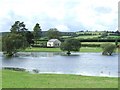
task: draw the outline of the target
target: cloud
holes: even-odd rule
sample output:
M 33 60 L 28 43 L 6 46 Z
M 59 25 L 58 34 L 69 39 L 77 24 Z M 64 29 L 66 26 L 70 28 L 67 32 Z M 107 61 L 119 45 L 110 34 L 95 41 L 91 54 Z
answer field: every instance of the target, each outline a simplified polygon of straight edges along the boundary
M 54 27 L 56 28 L 60 31 L 65 31 L 66 32 L 70 30 L 68 26 L 63 25 L 59 25 Z
M 111 8 L 101 7 L 97 7 L 96 6 L 95 11 L 99 13 L 98 14 L 102 13 L 103 14 L 107 13 L 111 13 L 112 9 Z
M 41 27 L 44 31 L 50 29 L 48 28 L 52 28 L 56 27 L 60 29 L 60 31 L 69 31 L 88 30 L 116 30 L 116 29 L 118 26 L 118 4 L 118 0 L 99 0 L 101 1 L 95 0 L 0 0 L 0 11 L 2 11 L 2 13 L 0 15 L 0 32 L 5 31 L 9 31 L 10 28 L 13 23 L 17 20 L 24 21 L 24 22 L 29 30 L 32 30 L 35 24 L 38 23 L 42 26 Z

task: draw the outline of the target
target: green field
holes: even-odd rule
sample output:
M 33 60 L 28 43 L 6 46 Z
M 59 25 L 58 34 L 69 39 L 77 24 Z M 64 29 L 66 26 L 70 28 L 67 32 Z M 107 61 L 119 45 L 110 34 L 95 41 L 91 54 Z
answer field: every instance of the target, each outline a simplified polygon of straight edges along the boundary
M 3 70 L 2 76 L 3 75 L 2 79 L 3 79 L 2 87 L 5 88 L 117 88 L 118 86 L 118 78 L 99 77 L 85 76 L 75 75 L 71 75 L 55 74 L 30 74 L 26 72 L 14 71 L 7 70 Z
M 102 48 L 98 47 L 82 47 L 80 50 L 80 52 L 102 52 Z
M 2 71 L 0 69 L 0 90 L 1 90 L 2 86 Z M 0 61 L 0 63 L 1 63 L 1 62 Z
M 96 35 L 90 36 L 92 35 L 86 35 L 88 36 L 83 36 L 73 37 L 76 39 L 88 39 L 97 38 L 101 35 Z
M 60 37 L 65 39 L 67 38 L 70 38 L 72 36 L 64 36 Z
M 81 42 L 81 44 L 101 44 L 108 43 L 115 44 L 115 42 Z
M 85 45 L 95 47 L 95 45 L 99 45 L 99 47 L 103 44 L 107 43 L 114 44 L 116 43 L 114 42 L 81 42 L 81 45 L 84 46 Z M 120 44 L 120 42 L 117 43 Z
M 107 38 L 115 38 L 120 39 L 120 36 L 107 36 Z
M 93 32 L 76 32 L 76 34 L 94 34 L 98 35 L 103 33 L 103 31 L 95 31 Z

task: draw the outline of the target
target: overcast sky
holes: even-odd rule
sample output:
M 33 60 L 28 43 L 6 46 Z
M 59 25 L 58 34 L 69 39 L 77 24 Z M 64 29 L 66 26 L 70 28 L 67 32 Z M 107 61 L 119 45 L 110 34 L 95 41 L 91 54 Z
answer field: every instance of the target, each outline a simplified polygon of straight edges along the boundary
M 111 30 L 115 31 L 118 30 L 118 1 L 120 0 L 0 0 L 0 32 L 7 31 L 9 31 L 11 27 L 14 23 L 17 20 L 25 23 L 27 28 L 31 31 L 37 22 L 38 23 L 39 23 L 43 31 L 45 31 L 51 28 L 56 28 L 60 31 L 75 31 L 86 30 L 93 31 L 97 30 L 101 31 L 106 30 Z

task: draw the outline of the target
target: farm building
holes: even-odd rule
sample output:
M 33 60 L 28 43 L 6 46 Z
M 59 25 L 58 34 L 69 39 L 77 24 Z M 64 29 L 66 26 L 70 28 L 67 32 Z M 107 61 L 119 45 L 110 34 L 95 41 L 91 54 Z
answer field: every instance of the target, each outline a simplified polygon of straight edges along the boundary
M 61 41 L 60 41 L 57 39 L 50 39 L 47 43 L 47 47 L 59 47 L 61 45 Z

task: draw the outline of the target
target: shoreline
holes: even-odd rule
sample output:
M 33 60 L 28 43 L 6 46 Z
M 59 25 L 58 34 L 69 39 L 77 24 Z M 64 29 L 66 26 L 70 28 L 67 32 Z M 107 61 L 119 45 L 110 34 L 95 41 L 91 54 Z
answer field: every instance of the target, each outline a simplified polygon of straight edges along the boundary
M 59 49 L 61 48 L 42 48 L 34 47 L 32 48 L 27 48 L 24 50 L 19 50 L 19 52 L 66 52 Z M 101 47 L 82 47 L 81 46 L 80 51 L 77 52 L 97 52 L 95 53 L 99 52 L 102 52 L 103 51 Z M 114 51 L 118 53 L 119 50 L 117 49 Z M 71 52 L 72 52 L 72 51 L 71 50 Z
M 35 69 L 29 70 L 22 68 L 8 67 L 2 67 L 2 70 L 17 71 L 20 72 L 27 72 L 29 74 L 40 74 L 53 75 L 68 75 L 81 76 L 90 77 L 94 77 L 107 78 L 119 78 L 119 74 L 118 76 L 110 76 L 106 75 L 108 76 L 100 75 L 102 76 L 98 75 L 100 76 L 96 75 L 87 75 L 78 73 L 74 74 L 76 73 L 70 73 L 72 74 L 68 73 L 56 72 L 40 72 L 39 70 Z
M 42 48 L 34 47 L 32 48 L 27 48 L 24 50 L 18 50 L 21 52 L 64 52 L 59 49 L 61 48 Z M 102 52 L 102 48 L 98 47 L 81 47 L 79 52 Z

